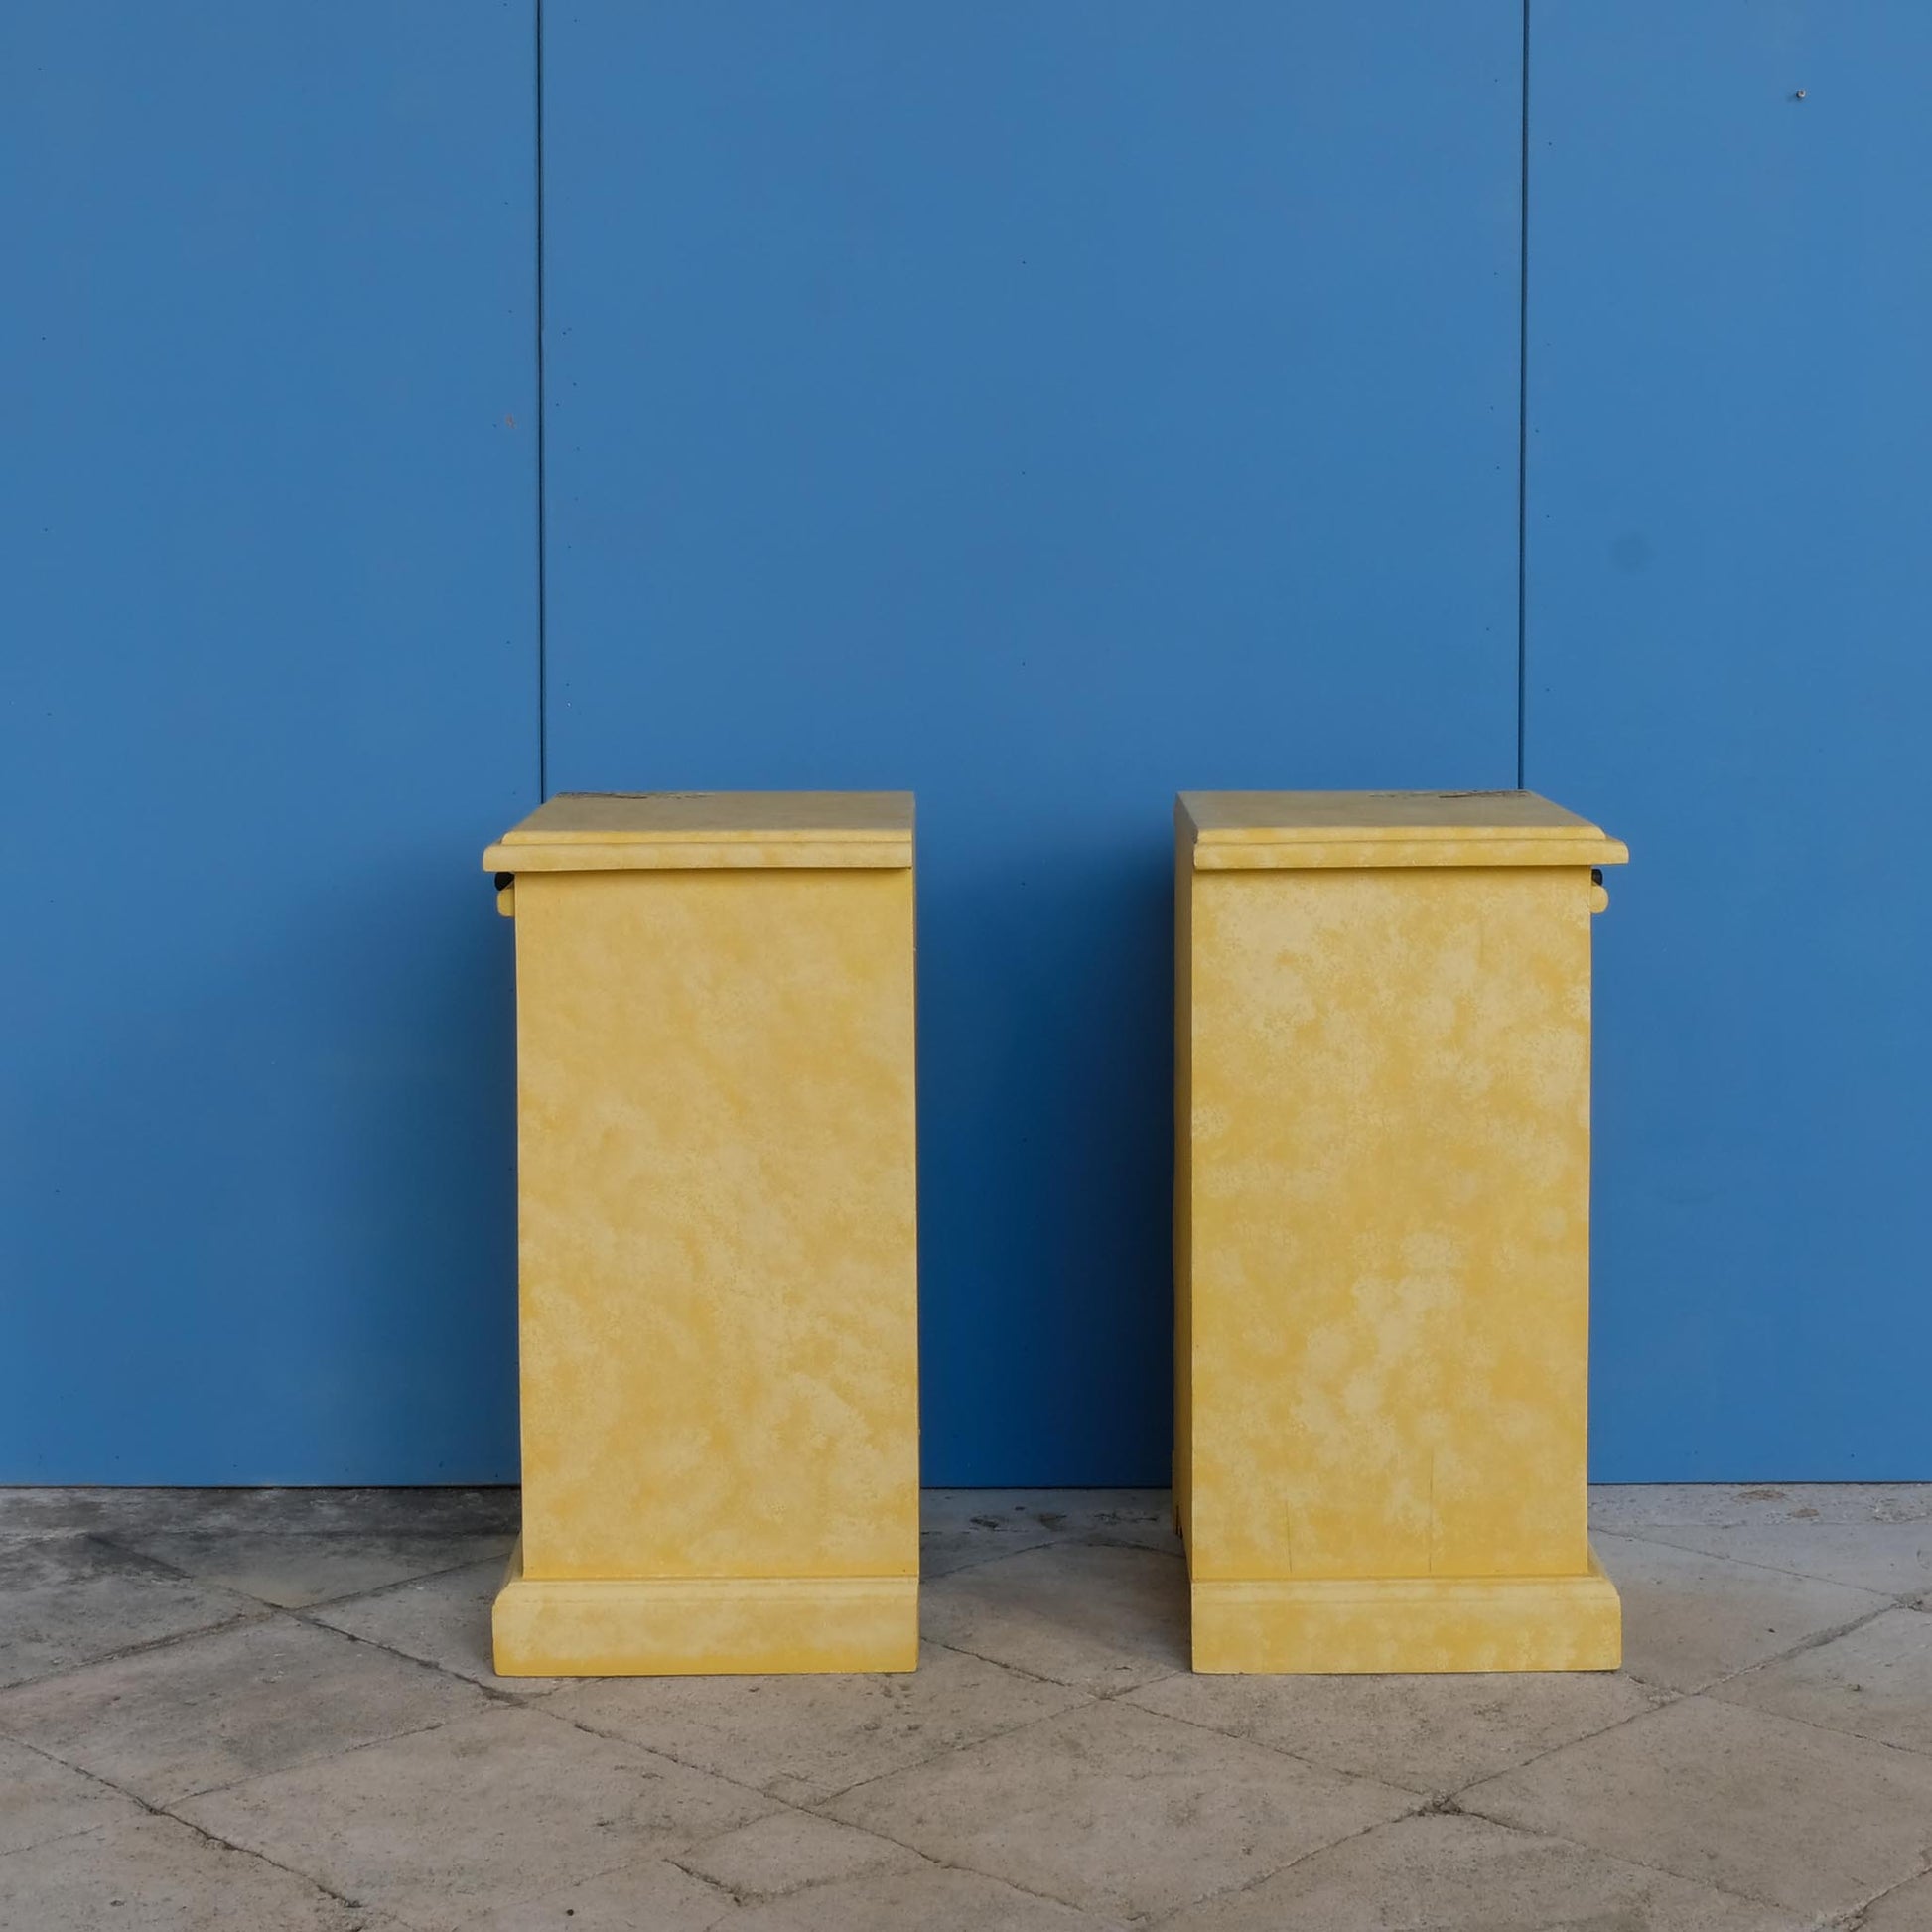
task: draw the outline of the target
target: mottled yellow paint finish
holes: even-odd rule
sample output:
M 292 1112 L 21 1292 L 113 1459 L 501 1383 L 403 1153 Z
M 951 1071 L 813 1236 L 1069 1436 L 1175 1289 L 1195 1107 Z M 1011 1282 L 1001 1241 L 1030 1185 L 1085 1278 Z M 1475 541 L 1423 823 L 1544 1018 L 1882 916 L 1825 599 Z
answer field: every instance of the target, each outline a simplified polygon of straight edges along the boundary
M 1611 1668 L 1619 1655 L 1616 1595 L 1589 1558 L 1586 1517 L 1589 1123 L 1589 927 L 1596 868 L 1627 856 L 1595 827 L 1530 794 L 1188 794 L 1178 804 L 1177 1497 L 1193 1581 L 1195 1666 L 1201 1670 L 1335 1671 Z
M 1566 1577 L 1295 1579 L 1193 1583 L 1193 1667 L 1201 1673 L 1436 1673 L 1613 1669 L 1620 1658 L 1620 1607 L 1617 1593 L 1591 1553 L 1584 1574 Z
M 843 1673 L 913 1669 L 917 1633 L 908 1638 L 908 1618 L 916 1621 L 916 1585 L 901 1578 L 847 1578 L 531 1580 L 523 1573 L 520 1545 L 493 1609 L 494 1663 L 500 1675 L 745 1674 L 778 1671 Z
M 516 872 L 711 868 L 733 869 L 908 868 L 910 863 L 910 795 L 897 793 L 738 792 L 728 793 L 659 792 L 655 793 L 564 793 L 553 797 L 484 853 L 484 869 Z
M 518 992 L 520 1311 L 524 1537 L 495 1612 L 498 1669 L 508 1674 L 910 1669 L 915 1661 L 917 1567 L 916 1311 L 911 801 L 902 795 L 661 795 L 556 798 L 484 855 L 490 870 L 513 870 Z

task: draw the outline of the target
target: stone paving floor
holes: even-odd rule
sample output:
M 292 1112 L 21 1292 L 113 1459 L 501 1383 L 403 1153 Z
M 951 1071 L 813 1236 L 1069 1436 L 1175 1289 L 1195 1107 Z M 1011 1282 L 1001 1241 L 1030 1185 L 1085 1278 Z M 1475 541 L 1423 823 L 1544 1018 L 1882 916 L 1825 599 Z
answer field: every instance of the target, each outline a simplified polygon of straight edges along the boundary
M 923 1665 L 903 1678 L 499 1681 L 487 1667 L 486 1611 L 517 1511 L 513 1491 L 0 1491 L 0 1927 L 17 1932 L 1091 1932 L 1130 1924 L 1179 1932 L 1761 1932 L 1809 1925 L 1896 1932 L 1932 1926 L 1932 1486 L 1608 1488 L 1592 1500 L 1600 1553 L 1625 1593 L 1627 1668 L 1616 1676 L 1323 1679 L 1194 1678 L 1186 1671 L 1184 1573 L 1156 1492 L 932 1492 L 926 1504 Z

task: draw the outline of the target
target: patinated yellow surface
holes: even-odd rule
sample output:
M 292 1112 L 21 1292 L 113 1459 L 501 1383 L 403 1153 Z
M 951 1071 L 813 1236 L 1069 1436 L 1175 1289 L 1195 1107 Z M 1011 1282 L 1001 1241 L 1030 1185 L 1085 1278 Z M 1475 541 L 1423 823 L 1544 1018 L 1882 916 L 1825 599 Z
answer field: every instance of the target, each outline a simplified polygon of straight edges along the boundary
M 1590 870 L 1626 855 L 1596 828 L 1531 794 L 1188 794 L 1178 805 L 1177 1503 L 1188 1543 L 1197 1669 L 1340 1671 L 1611 1668 L 1619 1656 L 1617 1598 L 1588 1556 L 1586 1515 L 1589 1135 L 1589 919 L 1598 892 Z
M 904 795 L 558 798 L 484 855 L 489 870 L 515 870 L 524 1532 L 495 1614 L 498 1669 L 511 1674 L 911 1669 L 916 1651 L 917 1526 L 912 805 Z
M 732 793 L 657 792 L 653 793 L 562 793 L 552 798 L 485 852 L 484 867 L 494 872 L 715 868 L 735 869 L 906 868 L 911 865 L 910 795 L 897 793 L 742 792 Z
M 741 1674 L 774 1672 L 838 1673 L 911 1670 L 916 1656 L 916 1585 L 897 1577 L 665 1579 L 530 1580 L 523 1575 L 520 1546 L 493 1608 L 494 1667 L 502 1675 Z
M 1620 1656 L 1620 1607 L 1617 1593 L 1591 1553 L 1585 1574 L 1567 1577 L 1296 1579 L 1202 1582 L 1192 1584 L 1193 1665 L 1200 1673 L 1430 1673 L 1595 1670 L 1615 1668 Z
M 1625 862 L 1628 849 L 1587 821 L 1530 792 L 1222 792 L 1185 794 L 1183 803 L 1191 828 L 1194 869 L 1202 871 L 1404 867 L 1599 866 Z

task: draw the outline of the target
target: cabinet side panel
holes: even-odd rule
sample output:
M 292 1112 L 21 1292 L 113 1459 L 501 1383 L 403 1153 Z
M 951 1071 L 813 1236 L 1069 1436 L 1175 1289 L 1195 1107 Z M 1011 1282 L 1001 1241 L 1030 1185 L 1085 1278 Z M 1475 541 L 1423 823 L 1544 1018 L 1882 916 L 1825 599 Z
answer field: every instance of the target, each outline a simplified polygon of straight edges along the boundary
M 526 1573 L 550 1577 L 916 1576 L 917 1532 L 912 877 L 909 871 L 528 875 L 518 880 L 521 1323 Z
M 1174 1325 L 1174 1400 L 1173 1483 L 1175 1512 L 1184 1538 L 1190 1518 L 1192 1479 L 1192 1323 L 1191 1319 L 1192 1266 L 1191 1167 L 1192 904 L 1193 882 L 1191 837 L 1177 826 L 1174 883 L 1175 967 L 1174 978 L 1175 1102 L 1173 1234 Z
M 1588 1132 L 1588 872 L 1548 869 L 1204 875 L 1195 884 L 1193 1136 L 1194 1573 L 1198 1578 L 1574 1574 L 1584 1571 Z

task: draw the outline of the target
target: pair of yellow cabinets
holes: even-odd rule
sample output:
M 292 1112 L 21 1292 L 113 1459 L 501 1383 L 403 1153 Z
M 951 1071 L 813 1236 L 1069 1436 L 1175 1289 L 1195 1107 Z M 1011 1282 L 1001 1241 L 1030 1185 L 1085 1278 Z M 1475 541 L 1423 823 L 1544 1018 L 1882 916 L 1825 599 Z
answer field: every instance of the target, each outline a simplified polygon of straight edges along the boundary
M 1215 1673 L 1609 1669 L 1620 1656 L 1619 1600 L 1587 1546 L 1586 1500 L 1590 915 L 1605 903 L 1598 869 L 1628 856 L 1595 826 L 1530 793 L 1185 793 L 1176 804 L 1176 1509 L 1190 1564 L 1194 1667 Z M 496 1666 L 506 1675 L 908 1670 L 916 1663 L 918 1589 L 913 823 L 908 794 L 559 795 L 484 853 L 516 928 L 523 1535 L 493 1613 Z

